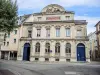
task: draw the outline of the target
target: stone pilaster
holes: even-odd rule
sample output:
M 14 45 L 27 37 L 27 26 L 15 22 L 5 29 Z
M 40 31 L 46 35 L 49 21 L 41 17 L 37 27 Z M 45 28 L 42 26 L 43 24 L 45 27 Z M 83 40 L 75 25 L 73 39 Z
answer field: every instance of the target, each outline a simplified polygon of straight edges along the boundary
M 72 62 L 76 62 L 77 60 L 77 54 L 76 56 L 77 52 L 77 48 L 75 44 L 75 42 L 71 42 L 71 60 Z
M 38 60 L 42 61 L 46 61 L 44 60 L 45 58 L 44 59 L 45 51 L 45 43 L 46 42 L 42 41 L 40 47 L 40 59 Z
M 60 51 L 60 61 L 66 61 L 65 56 L 65 45 L 64 41 L 61 42 Z
M 54 55 L 55 57 L 55 42 L 53 40 L 51 43 L 50 49 L 51 51 L 50 58 L 51 56 L 50 61 L 52 61 L 50 62 L 55 61 Z
M 30 61 L 35 61 L 34 54 L 35 56 L 35 44 L 37 43 L 33 42 L 32 43 L 30 51 L 31 52 L 30 55 Z

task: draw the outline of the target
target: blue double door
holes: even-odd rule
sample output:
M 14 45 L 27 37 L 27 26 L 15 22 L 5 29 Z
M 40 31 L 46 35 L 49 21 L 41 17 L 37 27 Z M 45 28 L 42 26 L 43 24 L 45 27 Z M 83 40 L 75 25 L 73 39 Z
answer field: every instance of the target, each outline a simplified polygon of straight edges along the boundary
M 77 45 L 77 61 L 86 61 L 85 50 L 85 45 L 81 43 Z
M 23 54 L 23 60 L 28 61 L 30 60 L 30 45 L 31 44 L 27 43 L 24 45 Z

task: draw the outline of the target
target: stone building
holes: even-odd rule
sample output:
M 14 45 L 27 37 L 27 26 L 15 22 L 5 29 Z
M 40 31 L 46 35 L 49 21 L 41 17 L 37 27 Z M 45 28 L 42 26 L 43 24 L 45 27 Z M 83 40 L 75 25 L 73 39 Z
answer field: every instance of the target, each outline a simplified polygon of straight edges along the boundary
M 94 32 L 90 32 L 92 33 L 88 34 L 89 41 L 88 44 L 88 48 L 90 51 L 90 59 L 92 60 L 96 60 L 97 58 L 98 49 L 97 46 L 97 42 L 96 31 Z
M 40 13 L 36 13 L 29 15 L 29 17 L 22 22 L 24 23 L 21 23 L 19 35 L 19 39 L 18 52 L 17 60 L 35 61 L 47 61 L 51 62 L 58 61 L 90 61 L 89 50 L 87 48 L 87 44 L 88 40 L 87 35 L 87 24 L 86 20 L 74 20 L 74 12 L 72 11 L 67 11 L 61 6 L 56 4 L 52 4 L 43 8 L 41 12 Z
M 7 33 L 5 34 L 3 43 L 2 44 L 0 52 L 1 56 L 0 55 L 1 59 L 12 60 L 17 60 L 17 53 L 18 49 L 19 37 L 19 27 L 15 29 L 11 32 L 9 33 Z
M 100 59 L 100 21 L 94 26 L 96 27 L 96 31 L 97 41 L 98 51 L 98 55 L 97 53 L 99 61 Z

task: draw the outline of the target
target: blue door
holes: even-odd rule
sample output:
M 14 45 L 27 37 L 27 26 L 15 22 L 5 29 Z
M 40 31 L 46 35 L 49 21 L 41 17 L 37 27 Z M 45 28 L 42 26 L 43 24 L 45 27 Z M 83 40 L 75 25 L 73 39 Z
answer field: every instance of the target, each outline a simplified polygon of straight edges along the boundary
M 85 45 L 81 43 L 80 42 L 77 46 L 77 61 L 86 61 L 85 52 Z
M 29 61 L 30 57 L 30 44 L 29 43 L 25 43 L 24 45 L 23 56 L 23 60 Z

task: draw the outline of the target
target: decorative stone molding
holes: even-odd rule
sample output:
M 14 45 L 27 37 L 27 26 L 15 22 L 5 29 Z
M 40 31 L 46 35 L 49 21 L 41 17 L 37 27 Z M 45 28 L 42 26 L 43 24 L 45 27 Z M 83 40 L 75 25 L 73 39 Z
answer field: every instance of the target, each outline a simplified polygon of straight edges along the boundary
M 61 42 L 64 42 L 64 40 L 61 40 Z
M 62 26 L 58 25 L 55 25 L 55 28 L 60 28 Z
M 50 29 L 52 27 L 50 26 L 45 26 L 46 29 Z
M 43 27 L 39 26 L 36 26 L 35 25 L 36 29 L 41 29 Z
M 66 28 L 71 28 L 71 25 L 69 24 L 63 26 Z
M 56 4 L 51 4 L 49 5 L 44 8 L 43 8 L 42 12 L 49 13 L 56 13 L 61 12 L 66 10 L 61 6 Z
M 27 30 L 32 30 L 32 27 L 28 27 Z

